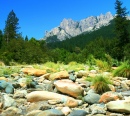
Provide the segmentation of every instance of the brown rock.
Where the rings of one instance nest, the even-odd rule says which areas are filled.
[[[63,95],[51,92],[45,91],[36,91],[29,93],[26,97],[28,102],[36,102],[40,101],[53,100],[59,100],[67,106],[71,107],[75,107],[78,106],[79,102],[73,98]]]
[[[69,75],[67,71],[59,71],[61,72],[54,73],[49,76],[49,80],[53,80],[64,79],[68,79],[69,77]]]
[[[3,107],[3,103],[0,102],[0,109],[4,108]]]
[[[55,82],[54,83],[55,87],[56,85],[57,90],[61,92],[69,95],[76,98],[80,96],[84,96],[83,95],[84,90],[83,89],[80,85],[73,82],[71,82],[64,80],[59,80]]]
[[[34,110],[28,113],[27,114],[26,116],[35,116],[39,114],[39,113],[43,111],[40,110]]]
[[[0,77],[0,80],[6,80],[4,81],[8,82],[8,79],[4,77]]]
[[[111,92],[107,92],[103,94],[100,98],[99,102],[101,103],[102,102],[106,103],[112,101],[118,100],[121,99],[120,95],[115,92],[109,91]]]
[[[20,116],[22,112],[23,111],[18,108],[14,107],[10,107],[8,108],[2,112],[1,116]]]
[[[71,111],[72,110],[68,107],[64,107],[60,110],[65,114],[65,116],[69,114]]]
[[[21,71],[25,73],[25,74],[37,76],[41,76],[45,74],[46,74],[46,70],[37,69],[31,68],[23,68]]]
[[[115,92],[116,90],[114,86],[110,84],[108,84],[109,87],[111,91]]]

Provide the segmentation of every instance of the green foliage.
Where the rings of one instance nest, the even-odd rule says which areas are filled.
[[[104,77],[103,75],[100,75],[95,77],[92,79],[92,85],[94,86],[94,90],[99,94],[101,94],[110,90],[109,86],[107,85],[112,83],[108,77]]]
[[[126,77],[126,78],[130,79],[130,62],[128,61],[124,62],[123,61],[122,65],[121,65],[116,69],[113,71],[113,75],[116,76]]]
[[[66,67],[67,72],[68,71],[73,70],[75,71],[84,70],[85,68],[84,64],[78,63],[74,61],[71,62],[70,61]]]
[[[2,47],[3,35],[2,31],[0,29],[0,49]]]
[[[9,13],[9,14],[6,21],[4,32],[4,37],[5,37],[7,44],[11,39],[15,39],[18,38],[19,34],[18,33],[19,26],[18,28],[19,23],[18,22],[19,20],[13,10]]]
[[[31,84],[33,78],[31,77],[33,76],[27,76],[26,79],[26,84],[29,85]]]
[[[28,41],[29,40],[27,35],[26,34],[25,41]]]
[[[16,66],[11,66],[13,67],[7,66],[1,66],[0,69],[0,76],[3,76],[8,75],[9,76],[14,73],[18,73],[20,69],[20,67]]]
[[[122,3],[123,4],[120,0],[116,0],[115,5],[116,14],[115,19],[115,30],[118,41],[116,48],[116,52],[120,54],[117,54],[117,58],[119,59],[123,59],[124,56],[123,52],[124,50],[124,46],[128,44],[129,42],[130,44],[130,37],[128,27],[129,27],[129,23],[127,17],[128,12],[125,10],[127,10],[126,7],[122,7]]]
[[[103,60],[95,59],[96,65],[97,66],[98,66],[100,70],[105,71],[111,71],[112,70],[113,60],[111,56],[107,54],[106,53]]]
[[[96,62],[97,67],[98,66],[100,70],[105,71],[110,71],[111,67],[108,62],[97,59],[95,60]]]
[[[32,37],[29,41],[27,35],[24,39],[18,32],[19,27],[18,26],[18,22],[19,20],[13,10],[8,15],[4,31],[4,35],[0,29],[0,61],[2,61],[7,65],[19,64],[39,64],[47,62],[53,62],[56,64],[59,62],[64,64],[68,64],[71,62],[77,62],[77,64],[71,65],[68,66],[74,70],[79,70],[79,69],[75,67],[80,67],[79,63],[80,64],[84,64],[82,63],[89,65],[90,69],[95,69],[95,65],[99,66],[101,70],[103,70],[108,71],[112,69],[110,67],[114,65],[118,66],[119,64],[118,60],[119,60],[119,56],[121,56],[120,60],[122,59],[129,60],[130,58],[130,44],[128,43],[126,44],[122,47],[117,46],[117,42],[118,44],[120,40],[115,38],[117,33],[113,33],[114,28],[115,24],[117,24],[116,20],[112,20],[110,24],[111,25],[105,26],[92,32],[82,34],[77,36],[70,39],[67,39],[63,41],[58,41],[56,36],[50,37],[51,38],[47,41],[52,43],[50,44],[43,40],[38,40],[33,37]],[[60,70],[60,66],[57,66],[56,70]],[[130,20],[129,22],[129,30],[130,28]],[[52,70],[48,69],[48,73]],[[81,69],[85,69],[81,66],[80,70]],[[125,39],[122,41],[127,41],[127,37],[126,40]],[[10,25],[13,23],[14,26]],[[66,67],[62,67],[63,68],[66,69]],[[99,59],[100,60],[95,60],[95,59]]]
[[[53,42],[49,43],[47,42],[47,46],[50,48],[54,49],[55,48],[63,48],[68,51],[73,52],[75,51],[75,47],[81,48],[79,49],[81,50],[85,47],[88,42],[92,41],[97,38],[100,38],[102,36],[103,38],[107,38],[106,37],[110,39],[112,39],[115,35],[113,32],[114,25],[114,21],[111,21],[111,24],[107,26],[105,26],[101,28],[98,30],[96,30],[92,32],[88,33],[84,33],[75,37],[70,38],[72,39],[67,39],[63,41],[54,42],[52,43]],[[48,41],[48,39],[46,40]],[[97,43],[96,45],[98,45]]]
[[[91,66],[95,65],[95,59],[93,55],[91,53],[87,58],[86,63],[87,65]]]

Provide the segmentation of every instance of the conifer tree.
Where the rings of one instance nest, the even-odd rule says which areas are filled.
[[[13,10],[9,13],[9,14],[5,23],[4,36],[4,37],[7,42],[8,43],[11,39],[15,39],[18,38],[19,34],[18,33],[19,26],[18,28],[19,23],[18,22],[19,20]]]
[[[25,41],[28,41],[28,36],[26,34]]]
[[[3,38],[3,34],[1,30],[0,31],[0,47],[1,49]]]
[[[117,40],[117,44],[115,48],[114,48],[116,51],[115,50],[116,56],[120,61],[123,57],[124,59],[124,48],[130,41],[130,39],[128,29],[129,23],[127,17],[128,13],[126,7],[122,7],[123,3],[119,0],[116,0],[115,5],[116,14],[115,19],[115,31],[117,38],[118,42]]]
[[[115,5],[116,14],[115,19],[115,30],[117,37],[119,41],[119,46],[122,47],[128,43],[130,42],[129,34],[128,29],[128,21],[127,17],[128,13],[126,7],[122,7],[123,3],[119,0],[116,0]]]

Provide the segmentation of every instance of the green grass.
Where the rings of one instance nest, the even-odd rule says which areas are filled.
[[[121,65],[116,69],[113,71],[113,76],[118,76],[125,77],[129,79],[130,79],[130,64],[127,60],[126,62],[123,62],[122,65]]]
[[[94,85],[94,91],[95,89],[96,93],[101,94],[105,92],[110,91],[110,89],[108,85],[108,84],[112,84],[113,83],[109,80],[111,79],[102,75],[98,75],[98,76],[91,78],[93,77],[86,78],[86,80],[92,82],[93,87]]]

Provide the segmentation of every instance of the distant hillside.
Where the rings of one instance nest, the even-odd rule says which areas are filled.
[[[67,50],[72,51],[76,48],[74,47],[80,47],[78,48],[83,49],[88,42],[100,37],[102,37],[106,39],[111,39],[115,37],[114,30],[114,21],[112,20],[108,26],[104,26],[97,30],[91,32],[87,32],[79,35],[75,37],[72,37],[72,38],[61,41],[49,43],[46,45],[50,48],[63,48]]]

